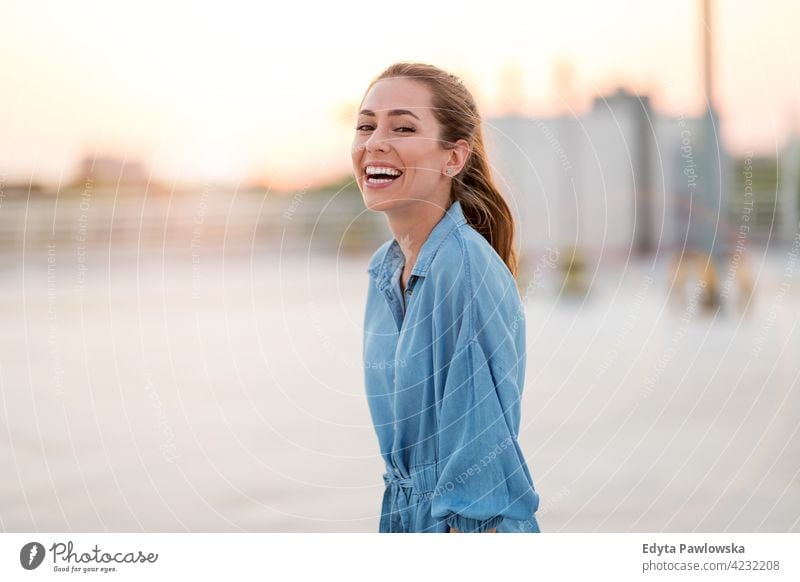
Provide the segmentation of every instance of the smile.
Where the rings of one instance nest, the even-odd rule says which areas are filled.
[[[383,166],[367,165],[365,168],[365,183],[369,186],[384,186],[392,182],[404,174],[402,171],[396,168],[388,166]]]

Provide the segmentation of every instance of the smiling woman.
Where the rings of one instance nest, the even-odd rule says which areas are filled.
[[[430,65],[401,62],[386,69],[369,87],[361,103],[352,150],[353,166],[367,209],[383,212],[394,236],[373,254],[369,267],[369,287],[365,312],[363,354],[365,362],[396,361],[414,365],[365,368],[366,393],[386,472],[379,532],[540,532],[535,516],[540,500],[517,439],[526,359],[524,311],[517,287],[513,216],[491,177],[483,143],[480,117],[471,94],[458,78]]]

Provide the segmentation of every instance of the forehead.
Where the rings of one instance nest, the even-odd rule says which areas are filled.
[[[409,109],[421,118],[432,117],[432,97],[429,89],[424,83],[410,78],[391,78],[378,80],[370,89],[365,96],[360,109],[369,109],[380,115],[391,109]]]

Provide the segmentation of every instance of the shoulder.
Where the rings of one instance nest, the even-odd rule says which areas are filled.
[[[503,260],[485,238],[468,224],[463,224],[451,232],[440,248],[430,267],[430,276],[440,284],[462,286],[468,297],[479,297],[486,296],[494,301],[508,300],[509,291],[513,291],[510,298],[518,297],[515,279]]]

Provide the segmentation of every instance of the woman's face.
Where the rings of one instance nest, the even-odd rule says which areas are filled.
[[[358,115],[352,150],[353,170],[368,209],[384,211],[415,203],[421,200],[445,206],[449,196],[451,179],[443,173],[448,165],[453,165],[455,175],[461,166],[457,164],[458,154],[453,155],[453,150],[444,149],[439,141],[440,125],[433,115],[432,96],[426,84],[407,78],[390,78],[377,81],[364,97]]]

